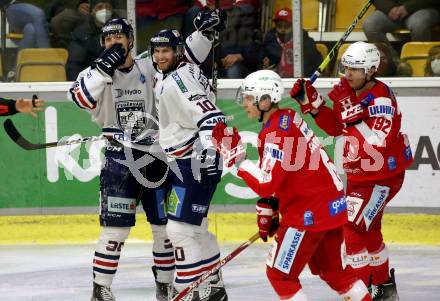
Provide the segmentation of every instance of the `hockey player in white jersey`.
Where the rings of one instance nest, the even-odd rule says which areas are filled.
[[[167,233],[175,248],[176,273],[171,298],[208,270],[219,262],[220,252],[216,237],[208,231],[207,215],[211,200],[222,173],[220,157],[211,141],[211,132],[216,123],[225,120],[223,113],[215,106],[215,97],[207,79],[196,65],[185,60],[185,49],[178,30],[162,30],[151,38],[150,45],[154,64],[160,72],[156,74],[154,90],[158,101],[159,125],[159,143],[169,157],[175,159],[182,177],[170,173],[170,183],[172,190],[168,204],[168,216]],[[224,301],[228,299],[220,273],[216,273],[197,289],[185,296],[184,301]]]
[[[156,158],[142,169],[144,178],[138,179],[139,170],[127,163],[129,159],[141,161],[154,147],[157,136],[157,111],[153,93],[152,82],[155,72],[150,58],[141,56],[133,58],[130,52],[134,44],[133,29],[127,20],[121,18],[108,21],[102,28],[102,42],[105,48],[101,56],[89,67],[80,73],[68,93],[68,97],[81,108],[89,111],[93,119],[102,129],[102,134],[109,138],[105,152],[105,159],[100,176],[100,222],[102,229],[96,248],[93,264],[94,285],[92,299],[98,301],[111,301],[115,299],[110,287],[118,266],[121,250],[131,228],[135,223],[136,206],[140,200],[152,228],[154,242],[153,247],[154,266],[153,271],[156,281],[156,296],[159,301],[167,300],[169,285],[172,281],[174,272],[174,258],[173,247],[166,233],[167,215],[164,208],[169,189],[166,178],[168,168],[166,163]],[[189,37],[185,46],[191,48],[189,60],[202,61],[206,59],[212,44],[200,31],[196,31]],[[219,23],[218,13],[210,10],[211,14],[204,12],[204,17],[209,16],[208,27]],[[130,142],[129,148],[122,147],[121,140]],[[152,185],[140,185],[143,180]],[[132,156],[128,157],[127,148]]]

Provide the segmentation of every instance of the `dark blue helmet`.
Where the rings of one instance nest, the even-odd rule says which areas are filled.
[[[176,51],[176,55],[179,56],[183,55],[184,49],[184,45],[180,34],[179,31],[172,29],[165,29],[160,31],[156,34],[150,39],[150,48],[151,54],[153,54],[156,47],[172,47]]]
[[[124,33],[127,37],[129,39],[134,39],[133,32],[133,28],[125,18],[117,18],[109,20],[105,23],[101,30],[101,42],[103,46],[105,37],[113,34],[120,33]]]

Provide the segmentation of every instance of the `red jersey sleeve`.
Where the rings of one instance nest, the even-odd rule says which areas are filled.
[[[249,160],[245,160],[240,166],[238,170],[238,176],[242,177],[249,187],[260,196],[266,198],[272,196],[279,188],[286,177],[287,171],[284,167],[291,163],[291,159],[295,157],[298,141],[297,139],[286,139],[286,133],[282,133],[279,131],[272,131],[262,140],[260,140],[263,145],[258,165]],[[285,147],[285,143],[289,143],[289,148]]]
[[[330,108],[326,106],[322,106],[319,110],[318,114],[314,116],[315,121],[317,125],[329,135],[332,136],[337,136],[342,135],[342,132],[344,127],[342,123],[340,123],[333,110]]]
[[[15,107],[15,100],[9,99],[0,98],[0,116],[2,116],[13,115],[17,113],[17,111]]]

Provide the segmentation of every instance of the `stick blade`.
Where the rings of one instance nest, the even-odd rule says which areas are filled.
[[[11,119],[6,119],[4,122],[4,128],[8,136],[18,145],[22,148],[26,150],[31,150],[40,149],[39,145],[33,144],[24,138],[18,131]]]

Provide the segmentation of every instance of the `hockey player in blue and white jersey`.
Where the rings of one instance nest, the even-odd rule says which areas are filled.
[[[133,57],[130,53],[134,42],[133,29],[127,20],[121,18],[108,21],[102,28],[102,43],[105,49],[99,58],[89,67],[80,73],[68,93],[68,97],[81,108],[89,111],[93,119],[102,129],[103,136],[109,137],[105,152],[105,159],[100,176],[100,222],[102,229],[96,248],[93,264],[94,285],[92,301],[111,301],[115,299],[110,287],[117,268],[122,248],[131,228],[135,223],[136,205],[141,202],[152,228],[154,242],[153,247],[154,266],[153,271],[156,281],[156,298],[161,301],[167,300],[168,288],[173,279],[174,269],[174,258],[173,247],[166,233],[167,214],[164,209],[169,190],[166,178],[168,167],[164,161],[153,158],[161,156],[154,148],[157,143],[157,111],[153,92],[152,83],[155,72],[150,58],[141,56]],[[211,47],[211,41],[204,36],[202,31],[196,31],[187,39],[188,59],[198,62],[206,59]],[[220,22],[217,11],[213,10],[201,16],[210,16],[204,27],[214,26]],[[139,164],[141,160],[150,162],[139,170]]]
[[[207,79],[196,65],[185,60],[185,49],[178,30],[162,30],[151,38],[150,45],[154,64],[160,72],[156,74],[154,91],[158,102],[159,124],[159,143],[169,157],[175,159],[182,177],[171,172],[169,177],[172,189],[168,204],[168,216],[167,233],[175,249],[176,273],[173,285],[174,289],[171,298],[219,262],[220,252],[216,237],[208,231],[207,215],[211,200],[222,173],[222,165],[220,157],[211,140],[211,132],[217,122],[224,121],[225,117],[215,104],[215,96]],[[204,284],[184,297],[184,301],[224,301],[228,298],[219,272],[209,278]]]

